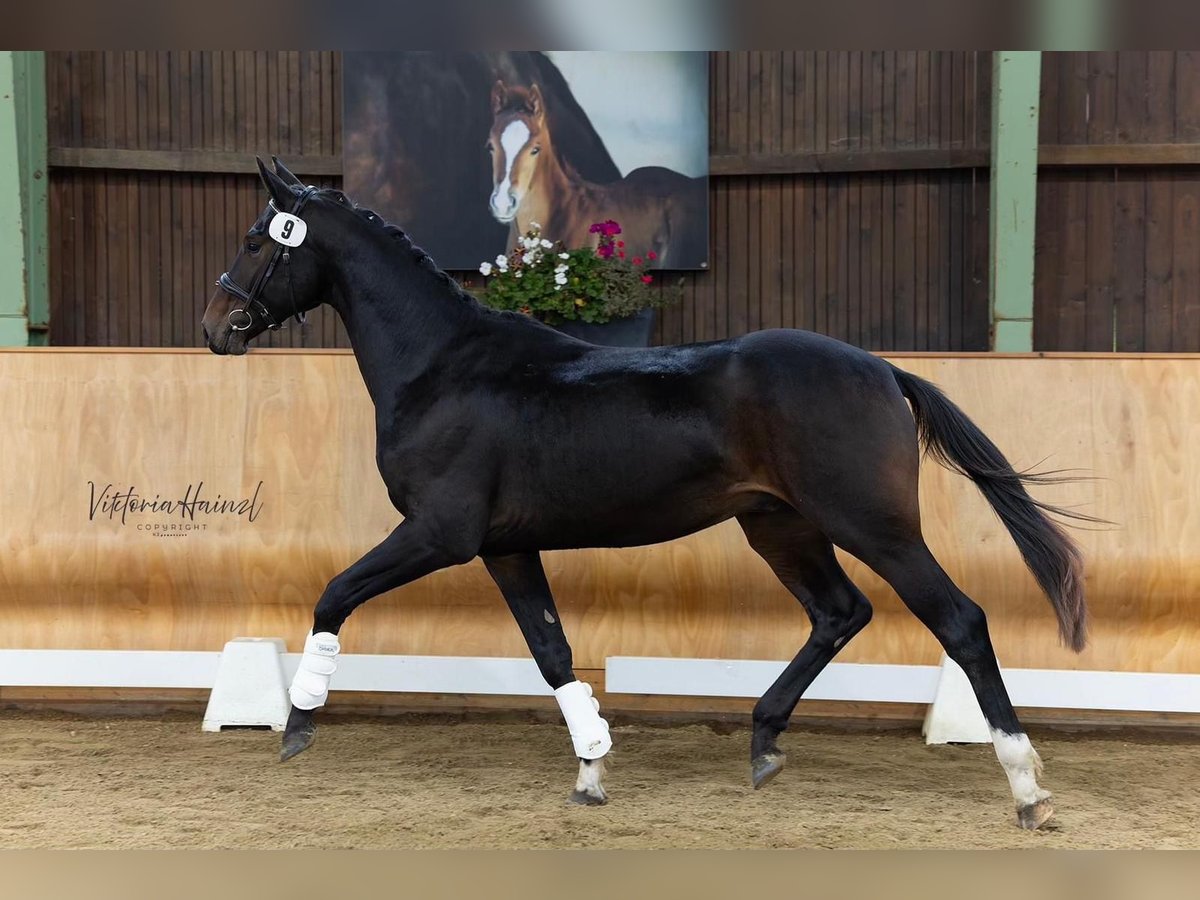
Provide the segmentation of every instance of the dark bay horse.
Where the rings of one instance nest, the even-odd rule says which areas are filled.
[[[612,741],[588,688],[575,679],[570,650],[538,555],[542,549],[634,546],[669,540],[731,518],[806,611],[813,625],[806,643],[754,708],[750,758],[754,787],[768,783],[785,765],[777,740],[806,687],[871,617],[871,605],[838,565],[833,547],[842,547],[879,573],[967,673],[988,722],[1024,828],[1037,828],[1051,816],[1050,794],[1037,784],[1040,762],[1010,704],[991,644],[984,613],[945,574],[922,538],[917,489],[921,447],[974,482],[997,512],[1056,611],[1064,641],[1076,650],[1085,642],[1085,608],[1079,552],[994,444],[934,386],[864,351],[818,334],[775,329],[706,344],[638,349],[601,348],[570,338],[521,315],[487,310],[462,290],[400,231],[335,191],[304,187],[277,160],[275,172],[259,164],[271,202],[250,229],[203,317],[204,334],[213,353],[241,355],[261,332],[327,301],[341,314],[377,413],[377,465],[403,521],[385,540],[329,583],[318,603],[298,673],[290,691],[293,706],[283,739],[284,760],[307,748],[314,738],[313,711],[325,702],[344,621],[361,603],[436,570],[483,557],[563,711],[581,765],[573,800],[603,803],[603,759]]]
[[[635,254],[656,253],[656,266],[694,267],[707,258],[707,184],[705,178],[690,178],[665,167],[642,167],[613,182],[602,184],[586,180],[564,159],[555,145],[540,87],[509,87],[497,80],[491,96],[494,117],[487,145],[492,160],[493,186],[489,207],[497,221],[512,223],[516,234],[525,234],[535,221],[547,237],[575,248],[597,244],[598,236],[589,232],[592,223],[613,219],[622,224],[622,238]]]

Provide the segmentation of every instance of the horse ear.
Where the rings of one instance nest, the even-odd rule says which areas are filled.
[[[539,84],[534,83],[529,92],[529,105],[530,111],[535,118],[540,120],[544,118],[544,104],[542,95]]]
[[[283,180],[268,168],[261,158],[256,157],[261,180],[269,195],[279,210],[290,210],[292,195],[291,189]]]
[[[503,107],[507,98],[507,88],[503,80],[498,79],[494,84],[491,91],[491,104],[492,114],[496,115]]]
[[[302,186],[302,182],[275,156],[271,157],[274,169],[284,182],[292,186]]]

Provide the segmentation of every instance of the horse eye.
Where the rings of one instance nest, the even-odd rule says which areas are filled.
[[[490,153],[494,153],[494,145],[489,141],[486,145],[486,151]]]
[[[253,255],[258,253],[262,247],[259,244],[249,243],[246,248],[249,253]]]
[[[532,156],[537,155],[540,151],[540,147],[534,147],[531,149],[530,154]]]

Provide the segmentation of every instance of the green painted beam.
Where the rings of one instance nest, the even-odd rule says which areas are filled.
[[[43,51],[15,51],[13,55],[14,84],[16,105],[19,169],[25,250],[25,280],[29,341],[32,346],[48,344],[49,324],[49,289],[48,244],[49,240],[47,118],[45,55]]]
[[[20,169],[13,61],[13,51],[0,51],[0,346],[24,345],[28,344],[25,249],[20,183]]]
[[[1032,351],[1034,248],[1036,205],[1039,95],[1041,62],[1040,51],[993,51],[990,235],[990,289],[993,350]]]

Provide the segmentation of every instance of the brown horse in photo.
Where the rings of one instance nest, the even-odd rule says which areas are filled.
[[[706,178],[690,178],[665,167],[641,167],[609,185],[587,181],[557,152],[548,126],[544,100],[539,86],[511,87],[498,80],[493,87],[491,97],[493,121],[487,145],[493,163],[493,188],[489,206],[495,219],[512,225],[517,233],[525,233],[536,221],[545,236],[574,248],[598,244],[598,235],[588,232],[592,224],[610,219],[620,222],[622,237],[631,252],[643,255],[652,250],[657,256],[657,267],[693,267],[707,260]]]

